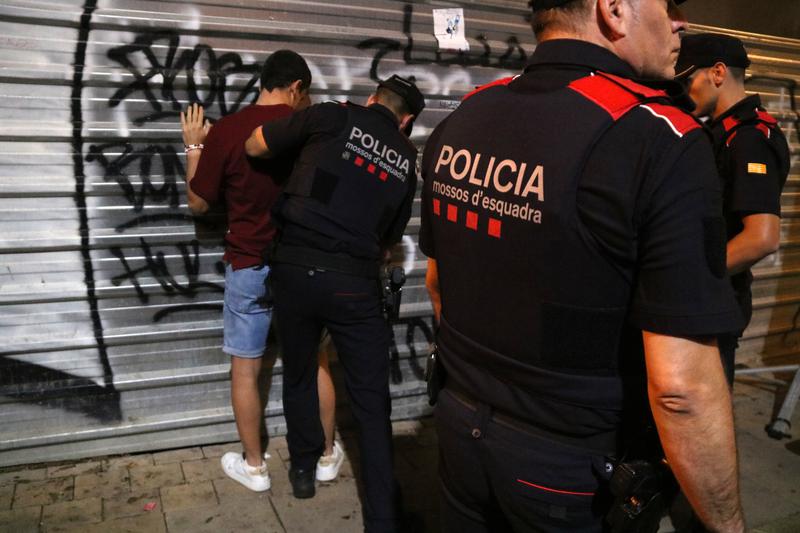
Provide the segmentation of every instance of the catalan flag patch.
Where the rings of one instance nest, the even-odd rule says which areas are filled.
[[[767,165],[760,163],[748,163],[748,173],[753,174],[767,174]]]

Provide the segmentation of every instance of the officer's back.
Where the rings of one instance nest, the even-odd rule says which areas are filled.
[[[601,530],[604,459],[627,450],[623,429],[623,415],[640,415],[647,406],[645,376],[662,442],[679,480],[694,495],[714,493],[724,504],[715,508],[700,496],[693,501],[709,524],[741,525],[737,495],[720,491],[736,468],[729,400],[715,345],[706,339],[742,322],[725,278],[724,237],[719,187],[709,142],[699,123],[654,85],[634,81],[644,75],[671,79],[684,21],[672,2],[641,0],[637,2],[558,0],[534,0],[534,26],[539,44],[525,73],[475,91],[434,131],[426,146],[422,167],[424,179],[420,248],[432,260],[429,286],[440,292],[441,314],[437,343],[447,376],[437,409],[446,531],[488,531],[498,514],[506,517],[515,530]],[[694,471],[715,451],[720,450],[714,473]],[[691,405],[680,416],[672,411],[672,394]],[[511,530],[510,524],[496,523],[493,530]],[[697,394],[701,374],[704,394]]]
[[[341,253],[367,260],[378,259],[383,246],[398,241],[409,217],[416,184],[416,148],[400,130],[397,115],[376,97],[365,107],[350,103],[323,103],[296,114],[283,123],[264,125],[263,136],[268,139],[270,152],[278,153],[300,146],[295,166],[282,198],[274,209],[282,225],[281,246],[304,246],[331,253]],[[378,97],[393,98],[394,92],[379,87]],[[394,77],[384,83],[400,84]]]
[[[273,269],[271,280],[283,353],[283,401],[291,465],[289,477],[296,498],[314,497],[315,466],[326,441],[319,420],[317,389],[317,343],[325,327],[335,344],[357,426],[364,491],[364,523],[367,533],[396,532],[399,518],[397,484],[393,475],[389,382],[389,358],[390,328],[381,311],[377,280],[382,249],[400,240],[410,216],[416,186],[416,150],[402,133],[424,106],[424,98],[412,82],[396,76],[382,82],[365,107],[348,104],[321,104],[254,131],[246,146],[249,155],[273,155],[298,150],[294,169],[277,208],[281,234],[271,258]]]

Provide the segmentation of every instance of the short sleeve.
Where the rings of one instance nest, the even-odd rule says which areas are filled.
[[[431,180],[433,160],[440,136],[446,123],[446,119],[438,125],[428,139],[425,146],[421,165],[423,182],[421,196],[421,223],[418,242],[420,250],[428,257],[435,259],[435,250],[433,240],[431,221],[432,221],[432,200]]]
[[[646,198],[638,230],[638,268],[633,293],[630,318],[633,325],[643,330],[674,336],[708,336],[740,330],[744,324],[726,273],[726,241],[720,185],[710,144],[704,134],[697,132],[692,141],[683,140],[657,160],[651,174],[656,175],[652,193]]]
[[[730,159],[729,163],[730,207],[731,211],[744,215],[765,213],[780,216],[780,196],[783,181],[777,155],[762,132],[753,126],[739,129],[729,148]]]
[[[219,203],[222,192],[222,187],[229,150],[224,145],[225,134],[221,131],[219,125],[211,128],[204,142],[204,147],[195,173],[190,183],[191,190],[206,201],[210,206]]]
[[[265,123],[262,127],[263,136],[271,155],[275,156],[299,149],[314,135],[323,133],[336,134],[346,125],[346,110],[341,104],[333,103],[324,103],[315,105],[281,119]]]

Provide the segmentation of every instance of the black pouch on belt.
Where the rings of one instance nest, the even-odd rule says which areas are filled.
[[[427,392],[430,406],[435,405],[440,392],[444,387],[446,376],[446,371],[440,359],[437,345],[434,343],[428,356],[426,364],[425,377],[427,385]]]

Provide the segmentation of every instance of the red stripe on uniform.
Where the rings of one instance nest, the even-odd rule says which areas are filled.
[[[515,76],[512,77],[502,78],[488,84],[478,87],[463,97],[462,101],[466,100],[479,92],[495,86],[507,85],[517,77]]]
[[[637,95],[633,94],[613,81],[601,75],[589,76],[576,80],[569,84],[569,88],[580,94],[600,107],[610,114],[613,120],[617,120],[627,112],[638,104],[641,100]]]
[[[373,164],[369,164],[371,165],[368,165],[367,169],[369,173],[374,174],[376,170],[376,166]]]
[[[694,117],[678,108],[673,106],[655,103],[650,103],[642,105],[651,110],[661,118],[669,122],[672,127],[682,136],[696,129],[700,129],[701,126]]]
[[[364,162],[364,159],[360,157],[357,156],[354,162],[355,165],[359,167],[363,166]]]
[[[736,118],[732,116],[727,116],[729,117],[724,118],[722,123],[724,128],[726,132],[729,131],[735,127],[739,122]]]
[[[653,89],[629,79],[603,72],[600,75],[611,79],[631,91],[648,98],[668,97],[668,94],[664,90]]]
[[[517,482],[542,490],[549,492],[568,495],[583,496],[593,496],[596,494],[593,492],[582,492],[570,491],[555,489],[532,483],[521,479],[517,479]]]
[[[386,181],[386,180],[388,176],[387,172],[383,171],[382,170],[378,178],[382,181]]]
[[[759,130],[765,135],[768,140],[771,136],[771,132],[769,127],[765,124],[764,123],[760,123],[755,127]]]
[[[762,111],[758,110],[757,113],[758,118],[764,122],[771,125],[777,125],[778,121],[767,112],[766,111]]]

